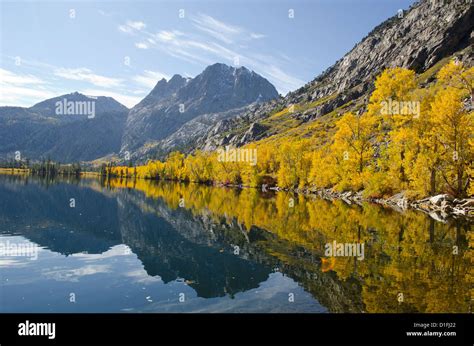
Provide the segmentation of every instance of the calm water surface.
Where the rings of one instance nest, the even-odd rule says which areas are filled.
[[[471,312],[470,272],[471,268],[472,224],[458,221],[441,223],[422,213],[411,211],[403,213],[373,205],[348,205],[341,201],[333,202],[282,193],[261,193],[253,189],[237,190],[189,184],[118,180],[105,182],[93,179],[47,181],[28,177],[0,176],[0,251],[0,312],[418,312]],[[363,259],[349,256],[325,257],[326,244],[339,243],[364,244]]]

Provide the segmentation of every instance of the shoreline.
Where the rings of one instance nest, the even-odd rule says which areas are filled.
[[[314,196],[326,200],[341,200],[349,205],[355,204],[360,205],[364,202],[372,203],[377,205],[389,207],[401,213],[407,210],[415,210],[423,212],[435,220],[441,222],[445,223],[452,219],[461,219],[470,222],[474,222],[474,197],[462,198],[456,198],[448,194],[440,194],[423,198],[418,200],[408,199],[403,192],[399,193],[387,198],[369,198],[363,197],[362,191],[356,192],[351,191],[337,192],[329,188],[322,188],[284,189],[277,186],[268,186],[264,184],[259,187],[255,187],[242,185],[217,183],[211,182],[208,183],[202,182],[142,178],[113,176],[114,179],[139,179],[153,181],[165,181],[206,185],[217,187],[222,187],[242,189],[255,189],[265,192],[271,191],[276,192],[284,192],[304,195],[309,197]],[[16,169],[13,173],[11,168],[4,169],[0,167],[0,174],[9,175],[29,175],[34,176],[26,169]],[[99,178],[103,177],[99,172],[87,171],[80,172],[80,177],[95,177]]]
[[[322,198],[335,199],[339,199],[349,204],[356,203],[367,202],[390,207],[395,210],[402,213],[407,210],[415,210],[423,212],[439,222],[446,222],[450,219],[462,219],[467,221],[474,222],[474,198],[456,198],[447,194],[440,194],[419,199],[408,199],[403,192],[394,195],[388,198],[366,198],[362,197],[362,192],[355,193],[351,191],[343,192],[334,192],[329,189],[306,193],[310,195],[316,194]]]
[[[403,192],[394,195],[388,198],[366,198],[362,196],[362,191],[356,192],[351,191],[337,192],[329,188],[325,189],[303,188],[305,189],[283,189],[275,186],[262,189],[256,187],[228,184],[214,184],[213,186],[223,187],[246,188],[253,188],[261,190],[264,192],[268,190],[276,192],[285,192],[305,195],[306,196],[313,196],[330,201],[335,200],[341,200],[349,205],[357,204],[361,206],[363,202],[373,203],[382,206],[390,207],[395,210],[401,213],[407,210],[414,210],[423,212],[435,220],[441,222],[446,223],[450,219],[460,219],[474,223],[474,198],[456,198],[448,194],[441,194],[430,196],[417,200],[407,199]]]

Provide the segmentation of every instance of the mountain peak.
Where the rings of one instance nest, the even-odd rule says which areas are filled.
[[[163,100],[170,96],[176,92],[187,83],[187,79],[178,74],[174,74],[168,81],[164,78],[158,81],[156,85],[146,97],[137,105],[134,107],[140,106],[144,106],[158,103]]]
[[[55,111],[57,102],[62,102],[65,100],[75,102],[91,101],[93,100],[95,104],[95,109],[97,113],[111,112],[116,111],[126,111],[129,109],[111,97],[101,96],[95,96],[85,95],[77,91],[67,94],[61,95],[56,97],[45,100],[38,103],[29,108],[29,110],[36,112],[45,116],[54,116],[56,115]]]
[[[212,64],[207,67],[206,69],[231,69],[232,67],[224,63],[218,62],[213,64]]]
[[[220,114],[256,103],[270,100],[278,97],[278,93],[274,86],[266,79],[242,66],[237,68],[221,63],[216,63],[206,67],[199,75],[191,79],[185,78],[179,75],[174,75],[168,82],[160,81],[145,99],[132,109],[128,117],[123,143],[122,150],[137,149],[148,141],[155,141],[164,139],[185,124],[198,117],[210,114]]]
[[[174,81],[179,81],[183,79],[185,79],[185,78],[178,74],[174,74],[170,80],[167,82],[170,83]]]

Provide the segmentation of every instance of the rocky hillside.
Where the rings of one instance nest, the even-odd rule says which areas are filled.
[[[149,95],[131,110],[128,116],[122,143],[122,152],[129,151],[134,156],[141,158],[147,153],[156,155],[169,149],[189,145],[196,135],[195,130],[200,129],[200,133],[212,126],[217,120],[230,117],[240,112],[238,110],[249,105],[267,101],[278,97],[278,93],[272,84],[256,73],[244,67],[236,68],[218,63],[207,67],[201,74],[190,80],[175,74],[169,81],[163,80],[159,81]]]
[[[36,160],[49,157],[57,161],[70,162],[91,160],[119,151],[128,109],[112,98],[99,96],[92,98],[77,92],[60,96],[43,101],[29,108],[15,107],[0,107],[0,160],[11,160],[14,156],[15,151],[19,151],[23,159],[28,158]],[[94,102],[94,114],[90,117],[84,114],[64,114],[56,112],[56,103],[65,101],[70,102]]]
[[[435,1],[423,0],[403,12],[403,17],[397,14],[377,27],[341,59],[311,82],[275,102],[271,102],[261,106],[259,110],[242,114],[237,118],[221,120],[203,136],[198,139],[199,147],[208,150],[227,144],[240,145],[287,130],[328,114],[337,115],[349,109],[357,109],[365,105],[367,96],[371,91],[376,76],[387,67],[401,67],[413,69],[428,83],[438,69],[454,55],[470,66],[473,61],[473,45],[474,9],[470,1]],[[272,115],[279,112],[284,114],[276,120],[272,119]],[[291,105],[296,105],[295,109],[291,111]]]

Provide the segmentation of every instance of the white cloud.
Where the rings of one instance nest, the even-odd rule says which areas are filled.
[[[159,80],[163,79],[164,78],[168,80],[170,79],[170,76],[161,72],[146,70],[142,73],[144,74],[134,76],[132,79],[139,84],[148,88],[153,88]]]
[[[251,51],[248,45],[243,49],[237,51],[229,47],[233,47],[236,45],[226,43],[232,40],[222,39],[222,43],[205,37],[201,35],[192,34],[192,35],[175,30],[163,30],[155,34],[150,34],[149,40],[156,41],[155,44],[151,43],[148,47],[154,47],[162,51],[171,56],[193,64],[198,64],[209,65],[219,61],[225,62],[233,65],[235,57],[239,57],[241,65],[249,67],[270,80],[281,93],[285,94],[289,91],[297,89],[305,83],[302,80],[285,72],[282,66],[287,65],[288,61],[280,56],[259,54]],[[249,37],[252,39],[259,39],[265,37],[265,35],[246,31],[240,28],[232,26],[216,20],[209,16],[205,15],[200,15],[201,20],[200,23],[207,23],[209,27],[219,30],[227,35],[234,35],[234,37]],[[218,37],[217,32],[211,36]],[[207,30],[201,30],[210,34]]]
[[[149,47],[147,43],[143,42],[138,42],[140,43],[135,43],[135,46],[139,49],[148,49]]]
[[[182,32],[175,30],[168,31],[164,30],[162,30],[155,35],[156,39],[166,42],[174,41],[179,37],[184,35]]]
[[[230,44],[234,42],[235,38],[239,35],[245,31],[242,28],[228,24],[218,20],[208,15],[203,14],[199,14],[199,15],[192,17],[193,25],[200,30],[225,43]]]
[[[64,84],[65,81],[59,78],[67,80],[88,82],[99,88],[89,88],[82,91],[85,94],[99,96],[110,96],[128,107],[131,107],[138,103],[147,93],[152,82],[156,83],[161,78],[170,78],[166,74],[154,71],[146,71],[141,75],[133,76],[128,80],[133,80],[145,88],[132,88],[128,90],[123,90],[125,79],[107,77],[93,73],[92,70],[83,67],[79,68],[67,68],[50,65],[39,62],[29,62],[27,66],[37,67],[44,77],[44,79],[32,74],[20,74],[4,69],[0,68],[0,106],[13,106],[28,107],[38,102],[60,95],[69,93],[76,90],[80,91],[81,87],[70,83]],[[105,90],[102,88],[115,88],[111,90]],[[23,59],[23,64],[27,61]]]
[[[250,33],[250,37],[253,39],[261,39],[266,37],[266,35],[257,33]]]
[[[48,83],[45,81],[37,77],[30,74],[19,74],[0,68],[0,106],[23,106],[27,103],[44,100],[55,96],[55,93],[45,88]]]
[[[159,44],[153,45],[158,49],[163,51],[171,56],[194,64],[199,63],[208,65],[217,62],[213,59],[205,56],[210,54],[229,61],[230,62],[238,54],[219,44],[202,38],[203,37],[187,35],[182,32],[175,30],[163,30],[152,36],[154,40],[159,41]]]
[[[16,74],[13,72],[0,68],[0,83],[5,84],[24,85],[39,84],[43,84],[46,82],[32,75],[22,75]]]
[[[0,105],[17,106],[25,106],[26,99],[28,103],[32,103],[40,101],[57,96],[56,93],[48,90],[44,90],[36,89],[29,87],[21,87],[9,85],[0,84]]]
[[[144,23],[140,21],[128,21],[127,24],[129,26],[136,30],[141,30],[145,28],[146,27],[145,23]]]
[[[210,50],[204,43],[200,43],[197,38],[190,40],[186,39],[184,34],[181,32],[173,30],[174,31],[161,31],[153,36],[154,40],[158,41],[160,44],[153,45],[158,49],[173,57],[186,61],[193,64],[199,63],[206,64],[210,64],[216,61],[205,57],[192,49],[195,48],[206,48],[205,50],[209,51]]]
[[[135,21],[128,20],[125,24],[121,25],[118,26],[119,31],[126,33],[132,33],[136,31],[140,31],[144,29],[146,26],[147,25],[143,22],[139,21]]]
[[[196,16],[191,17],[194,26],[201,31],[227,44],[232,44],[236,41],[241,40],[256,39],[260,39],[266,37],[265,35],[258,33],[250,32],[244,28],[226,23],[210,16],[205,14],[200,13]]]
[[[58,68],[54,71],[54,75],[70,80],[85,81],[100,87],[117,87],[122,85],[123,80],[115,78],[107,77],[93,73],[90,69],[82,67],[83,68]]]

